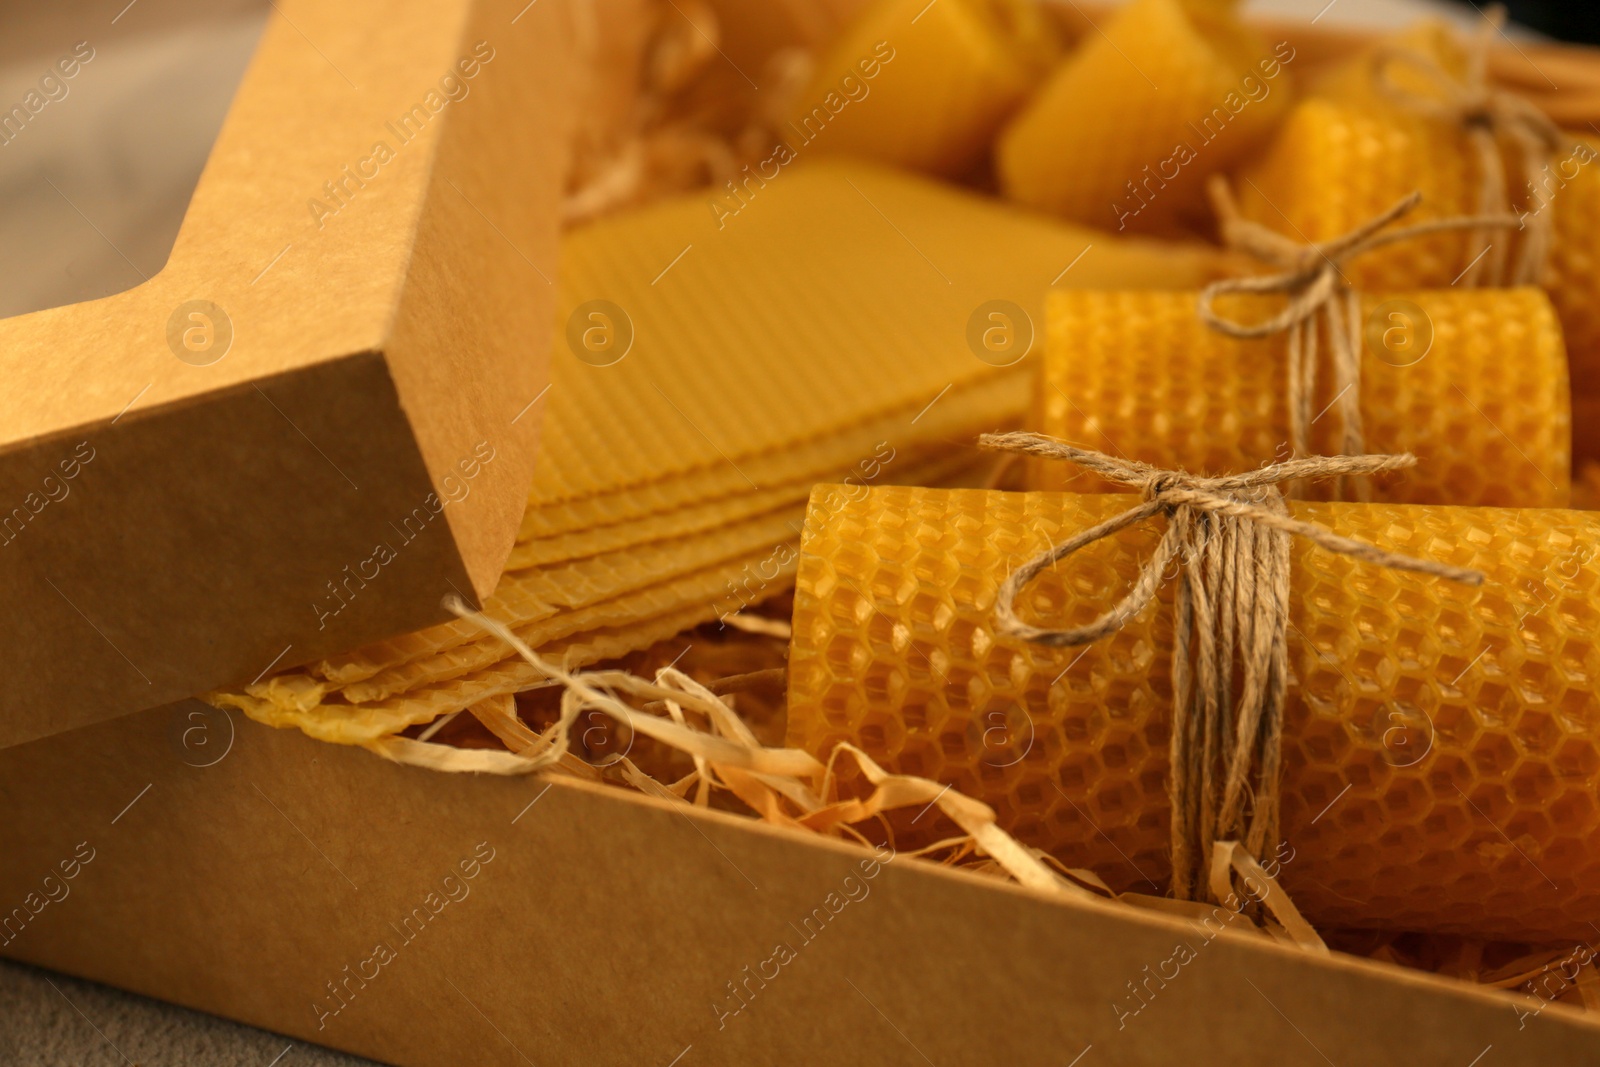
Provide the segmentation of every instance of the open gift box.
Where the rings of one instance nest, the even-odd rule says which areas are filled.
[[[1321,955],[1143,909],[1059,899],[993,879],[565,777],[494,779],[404,767],[186,701],[115,718],[45,719],[19,736],[47,735],[0,751],[0,793],[12,815],[0,835],[0,951],[7,955],[401,1065],[469,1062],[744,1063],[812,1062],[1325,1064],[1586,1062],[1600,1046],[1600,1026],[1573,1009],[1338,954]],[[444,69],[483,38],[497,49],[486,79],[508,70],[481,117],[450,128],[471,174],[541,162],[521,201],[497,185],[497,208],[558,214],[553,173],[567,154],[566,102],[556,84],[564,59],[588,49],[632,54],[633,6],[457,0],[385,10],[381,47],[367,47],[364,16],[289,3],[273,19],[186,222],[185,240],[233,241],[232,212],[266,210],[246,175],[262,131],[310,144],[315,108],[293,111],[335,81],[299,32],[314,33],[358,85],[380,85],[400,54],[418,70]],[[377,213],[337,220],[373,226],[370,245],[406,262],[388,281],[420,271],[426,292],[486,289],[481,323],[458,303],[413,327],[420,352],[448,348],[449,327],[487,329],[511,352],[516,331],[543,338],[551,302],[527,268],[554,277],[554,245],[528,240],[465,244],[476,223],[419,160],[410,191],[450,217],[429,224],[424,210],[400,255]],[[722,6],[730,65],[753,62],[776,43],[822,39],[851,5],[781,16],[728,0]],[[337,279],[309,273],[250,321],[298,304],[337,308]],[[590,116],[625,112],[632,87],[598,63],[601,94],[585,97]],[[535,128],[544,154],[476,155],[512,122]],[[1277,29],[1309,58],[1341,56],[1354,42],[1288,25]],[[538,390],[536,362],[503,397],[507,423]],[[306,399],[336,406],[343,395],[308,377]],[[376,286],[353,247],[339,269]],[[341,118],[360,145],[366,118]],[[117,305],[96,309],[97,322],[119,321]],[[511,462],[500,505],[516,498]],[[284,213],[306,212],[299,185]]]

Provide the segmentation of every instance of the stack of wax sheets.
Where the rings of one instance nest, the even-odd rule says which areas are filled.
[[[779,593],[791,584],[807,496],[818,481],[860,484],[947,484],[985,462],[971,445],[977,433],[1016,424],[1027,403],[1036,355],[997,357],[981,343],[984,328],[1032,330],[1051,286],[1194,288],[1218,275],[1218,257],[1203,248],[1115,238],[1058,224],[959,188],[866,164],[831,161],[793,165],[769,181],[678,198],[573,230],[564,241],[559,314],[537,471],[519,536],[487,611],[547,657],[575,667],[626,654]],[[361,744],[543,680],[502,642],[466,621],[453,621],[335,656],[208,699],[329,740]],[[992,319],[995,301],[1008,301],[1025,314]]]

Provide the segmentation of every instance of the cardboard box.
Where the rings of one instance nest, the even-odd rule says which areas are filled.
[[[568,8],[497,0],[407,0],[391,3],[284,3],[276,8],[203,172],[168,263],[125,293],[0,320],[0,595],[17,606],[0,624],[6,687],[0,699],[0,746],[155,705],[442,619],[444,594],[478,598],[492,590],[514,538],[531,475],[554,291],[551,270],[568,133]]]
[[[0,953],[397,1064],[431,1067],[460,1063],[745,1064],[813,1063],[1309,1065],[1580,1063],[1600,1059],[1600,1024],[1570,1009],[1342,956],[1323,957],[1226,930],[1209,937],[1186,921],[1116,905],[1062,901],[981,876],[574,781],[452,776],[403,767],[189,702],[90,725],[0,752],[0,801],[11,814],[0,833]]]
[[[408,1067],[506,1063],[682,1064],[1074,1064],[1205,1064],[1271,1067],[1474,1062],[1577,1064],[1600,1056],[1600,1025],[1574,1012],[1344,956],[1322,957],[1227,931],[1208,940],[1188,922],[1119,906],[1059,902],[995,880],[899,856],[877,865],[868,850],[604,787],[554,780],[450,776],[389,764],[361,750],[331,746],[196,706],[153,710],[0,752],[0,792],[13,816],[0,831],[3,954]],[[1195,955],[1180,967],[1171,963],[1181,942]]]

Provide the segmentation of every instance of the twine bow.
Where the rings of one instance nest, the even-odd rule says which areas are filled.
[[[1312,455],[1309,439],[1315,398],[1320,335],[1325,328],[1337,390],[1332,406],[1338,407],[1343,429],[1339,452],[1352,456],[1365,453],[1364,430],[1360,406],[1361,350],[1361,298],[1342,273],[1342,266],[1354,257],[1391,245],[1439,232],[1519,226],[1516,215],[1491,215],[1433,220],[1390,229],[1420,204],[1420,193],[1412,193],[1381,214],[1341,236],[1325,242],[1301,243],[1241,215],[1225,179],[1215,175],[1208,187],[1226,245],[1280,269],[1274,273],[1217,280],[1203,289],[1198,300],[1198,314],[1206,325],[1228,337],[1256,340],[1283,332],[1287,335],[1288,399],[1291,449],[1296,456]],[[1283,310],[1261,322],[1247,323],[1223,315],[1214,308],[1218,296],[1237,293],[1282,294],[1288,298]],[[1364,501],[1370,493],[1365,481],[1357,483],[1357,496]],[[1300,495],[1298,486],[1291,486],[1291,495]]]
[[[1172,893],[1181,900],[1216,890],[1201,880],[1218,841],[1238,839],[1253,857],[1277,841],[1281,732],[1288,677],[1291,536],[1304,537],[1327,550],[1375,565],[1476,585],[1484,581],[1481,572],[1390,552],[1291,516],[1278,486],[1287,481],[1373,474],[1414,466],[1413,455],[1317,457],[1291,460],[1229,477],[1200,477],[1115,458],[1034,433],[1007,433],[980,437],[980,447],[1074,462],[1105,479],[1141,490],[1141,500],[1127,510],[1036,555],[1010,575],[997,593],[994,616],[999,634],[1053,648],[1087,645],[1115,633],[1149,605],[1174,562],[1178,565],[1172,664],[1173,710],[1168,788],[1171,805]],[[1089,624],[1065,629],[1047,629],[1024,622],[1016,613],[1016,599],[1041,571],[1084,547],[1158,514],[1167,517],[1168,526],[1154,553],[1124,597]]]
[[[1497,4],[1486,12],[1478,33],[1466,44],[1464,78],[1457,79],[1436,57],[1414,48],[1392,45],[1379,49],[1372,57],[1373,82],[1384,97],[1415,114],[1459,127],[1468,137],[1477,160],[1479,183],[1475,211],[1480,215],[1512,210],[1505,164],[1499,145],[1503,136],[1518,153],[1532,200],[1525,236],[1508,277],[1504,246],[1492,244],[1486,254],[1469,265],[1463,276],[1469,285],[1539,285],[1553,236],[1553,222],[1544,210],[1549,197],[1534,179],[1566,141],[1558,126],[1537,106],[1519,95],[1492,87],[1489,78],[1489,52],[1495,36],[1503,31],[1506,11]],[[1396,65],[1407,68],[1431,86],[1433,93],[1416,92],[1399,85],[1392,76]],[[1474,246],[1488,238],[1482,229],[1475,231]]]

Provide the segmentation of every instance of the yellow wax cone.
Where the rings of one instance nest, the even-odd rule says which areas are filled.
[[[809,87],[797,97],[784,136],[794,153],[838,152],[947,176],[963,176],[985,157],[1001,124],[1020,105],[1059,52],[1058,35],[1039,4],[1024,0],[879,0],[868,5],[821,56]]]
[[[1418,466],[1373,481],[1373,500],[1382,502],[1564,508],[1570,504],[1571,430],[1565,351],[1554,311],[1542,289],[1500,290],[1449,290],[1364,296],[1360,406],[1367,453],[1415,453]],[[1041,365],[1030,429],[1076,444],[1171,469],[1223,475],[1289,457],[1286,336],[1241,341],[1210,329],[1196,314],[1197,293],[1063,291],[1049,300],[1047,355]],[[1311,451],[1321,456],[1339,452],[1342,426],[1334,377],[1324,365],[1312,404]],[[1030,487],[1093,493],[1115,488],[1064,464],[1030,460]],[[1261,300],[1219,301],[1219,309],[1250,323],[1266,318],[1282,304]],[[1327,495],[1333,483],[1307,485],[1311,496]]]
[[[1002,190],[1012,199],[1103,229],[1165,234],[1180,229],[1206,229],[1211,221],[1204,194],[1205,177],[1227,169],[1258,147],[1285,114],[1290,98],[1288,67],[1296,54],[1288,44],[1272,45],[1240,26],[1229,4],[1173,0],[1131,0],[1061,64],[1003,134],[996,152]]]
[[[1261,859],[1281,864],[1280,879],[1300,909],[1316,924],[1460,933],[1517,940],[1591,937],[1600,916],[1600,702],[1592,682],[1599,674],[1600,516],[1570,511],[1311,503],[1292,505],[1295,516],[1390,550],[1484,571],[1488,581],[1478,589],[1373,566],[1293,540],[1289,690],[1283,732],[1282,845]],[[1095,869],[1116,889],[1161,892],[1167,878],[1169,811],[1166,778],[1171,711],[1172,585],[1118,633],[1083,648],[1048,649],[995,634],[995,592],[1015,568],[1039,552],[1127,509],[1130,497],[885,487],[808,515],[797,582],[788,688],[788,742],[821,756],[841,740],[860,745],[889,770],[935,778],[994,806],[1004,828],[1070,866]],[[1023,620],[1049,628],[1086,624],[1126,594],[1165,528],[1157,519],[1124,529],[1045,569],[1017,602]],[[901,848],[929,842],[950,828],[908,816],[894,823]]]

